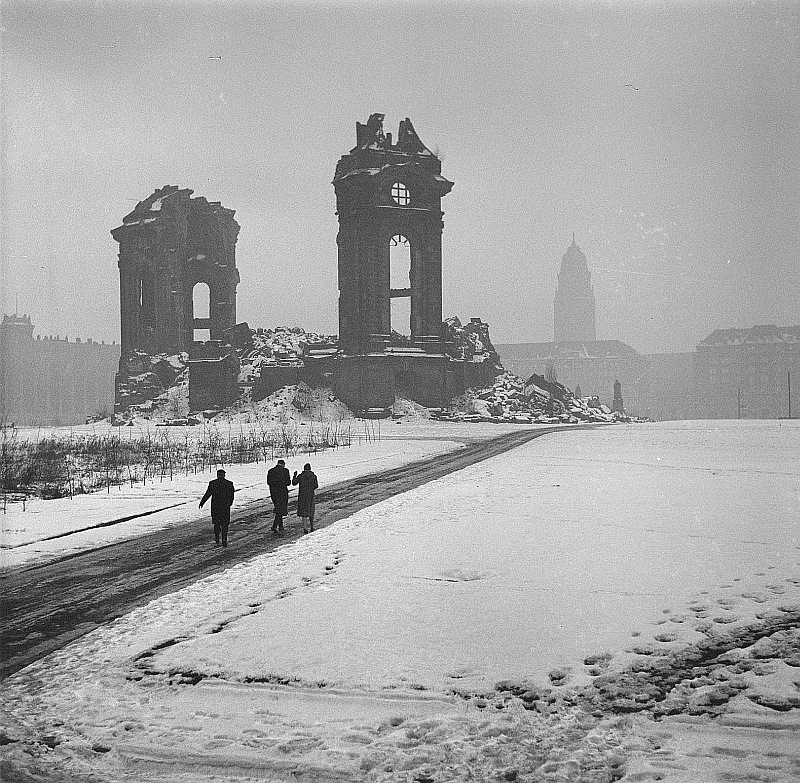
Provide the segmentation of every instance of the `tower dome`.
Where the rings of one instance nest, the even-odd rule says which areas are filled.
[[[586,256],[577,244],[573,232],[572,241],[562,258],[561,266],[558,276],[558,284],[554,304],[554,342],[583,341],[596,341],[595,302]]]

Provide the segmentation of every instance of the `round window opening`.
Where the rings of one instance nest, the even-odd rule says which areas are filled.
[[[391,194],[392,198],[398,205],[405,206],[409,204],[410,200],[410,194],[406,186],[402,183],[396,182],[391,186]]]

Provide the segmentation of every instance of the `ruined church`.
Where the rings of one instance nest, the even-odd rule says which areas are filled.
[[[490,384],[499,367],[485,324],[476,319],[465,328],[484,338],[472,341],[475,350],[454,346],[453,335],[465,331],[460,323],[442,322],[443,200],[454,184],[441,175],[441,161],[421,142],[409,118],[401,121],[396,140],[383,129],[384,114],[372,114],[366,123],[356,123],[356,145],[338,161],[333,181],[339,227],[338,236],[339,336],[336,345],[306,346],[300,361],[288,366],[261,367],[253,388],[262,396],[283,385],[300,382],[329,387],[352,411],[386,411],[398,395],[429,407],[442,407],[470,386]],[[239,360],[252,344],[249,325],[236,323],[236,294],[239,277],[234,253],[239,229],[233,211],[176,186],[165,186],[145,199],[110,233],[119,244],[120,301],[122,328],[122,350],[117,377],[116,413],[156,396],[160,383],[142,383],[145,376],[170,374],[168,364],[152,357],[188,352],[189,399],[192,410],[224,408],[240,397]]]

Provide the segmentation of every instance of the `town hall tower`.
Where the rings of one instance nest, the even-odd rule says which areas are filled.
[[[586,257],[577,245],[573,233],[572,242],[563,257],[558,277],[558,285],[554,305],[554,342],[596,342],[595,301]]]

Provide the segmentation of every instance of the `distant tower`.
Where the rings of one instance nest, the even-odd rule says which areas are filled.
[[[577,245],[573,232],[572,242],[562,259],[554,305],[554,342],[574,341],[596,342],[595,303],[586,257]]]

